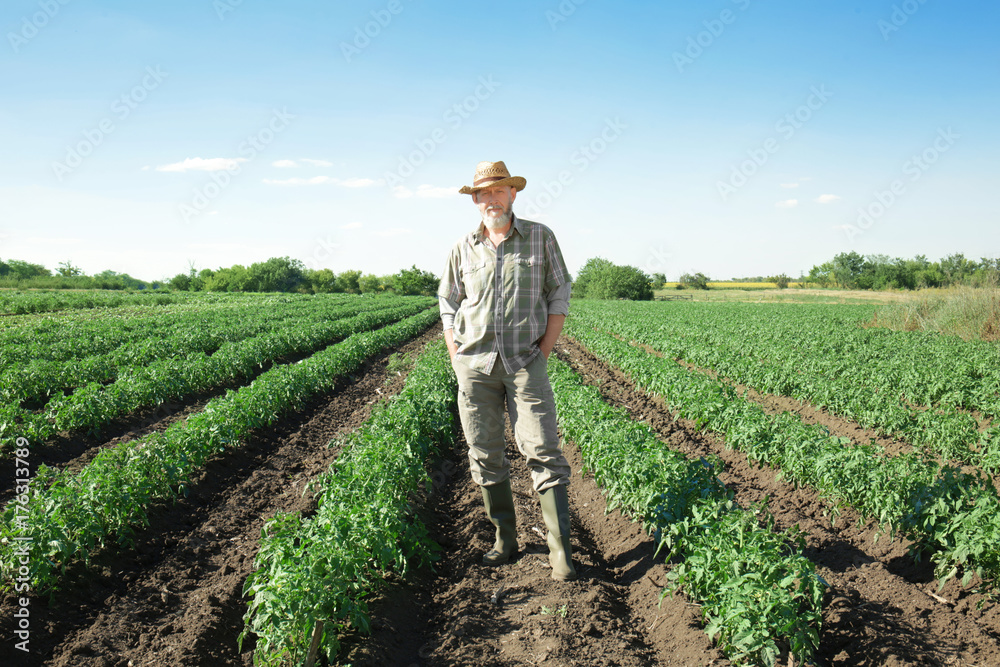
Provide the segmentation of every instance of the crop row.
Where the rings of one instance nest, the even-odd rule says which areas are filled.
[[[256,378],[251,384],[210,401],[202,412],[159,433],[104,449],[78,473],[59,471],[40,466],[31,485],[32,493],[15,496],[4,509],[0,525],[0,563],[3,589],[8,589],[16,575],[31,582],[33,590],[45,590],[56,586],[60,572],[75,558],[87,559],[91,551],[116,537],[119,544],[130,544],[135,526],[148,525],[147,511],[152,502],[186,493],[191,474],[199,470],[210,456],[240,444],[254,429],[275,423],[283,413],[303,406],[310,398],[333,387],[338,380],[384,348],[408,340],[432,324],[438,316],[436,307],[381,329],[356,334],[296,364],[276,366]],[[23,555],[18,548],[30,544],[29,553]]]
[[[994,582],[1000,575],[1000,499],[990,480],[981,474],[968,474],[950,466],[941,466],[913,453],[890,458],[875,445],[849,446],[849,439],[833,437],[823,425],[807,425],[795,414],[768,415],[758,404],[740,397],[732,387],[701,373],[688,371],[672,360],[657,357],[571,317],[564,330],[599,358],[625,372],[639,387],[663,397],[676,414],[723,435],[727,445],[745,453],[750,461],[766,463],[781,469],[781,475],[793,483],[814,487],[837,508],[852,506],[864,517],[875,519],[889,534],[902,533],[914,541],[911,550],[918,559],[928,553],[942,582],[963,571],[965,584],[976,574]]]
[[[355,313],[374,307],[371,300],[335,298],[285,298],[268,296],[255,303],[237,300],[208,307],[202,304],[187,304],[139,314],[133,309],[117,309],[100,313],[100,317],[52,317],[38,318],[0,331],[0,345],[5,351],[0,366],[7,387],[15,377],[7,374],[20,370],[23,376],[30,376],[47,368],[88,359],[97,361],[108,370],[143,363],[144,359],[157,358],[182,353],[189,348],[211,351],[212,345],[247,337],[273,328],[280,322],[305,318],[326,310],[336,318],[338,309],[352,305]]]
[[[668,550],[667,559],[677,562],[668,575],[672,583],[664,593],[681,587],[700,608],[710,635],[734,664],[774,665],[784,650],[799,660],[808,662],[818,646],[825,585],[810,561],[789,546],[802,540],[794,529],[783,534],[773,532],[773,519],[762,505],[744,511],[717,477],[718,461],[692,460],[668,448],[647,425],[632,420],[623,409],[612,407],[603,401],[598,390],[584,384],[564,362],[550,359],[549,372],[555,392],[563,435],[580,449],[586,465],[608,497],[608,510],[621,507],[655,534],[659,547]]]
[[[177,398],[223,385],[229,381],[248,377],[268,363],[287,355],[310,353],[359,330],[370,330],[427,308],[427,300],[406,302],[379,310],[373,310],[339,320],[297,323],[253,338],[226,343],[209,355],[202,353],[160,359],[149,364],[120,371],[115,381],[108,385],[93,382],[78,388],[71,395],[59,395],[50,400],[45,409],[36,413],[11,403],[0,408],[0,449],[9,448],[17,437],[26,437],[32,442],[45,442],[61,430],[77,429],[96,430],[114,419],[128,414],[141,407],[157,405],[171,398]]]
[[[97,308],[110,308],[126,306],[162,306],[199,300],[203,293],[150,291],[133,292],[129,291],[81,290],[33,291],[8,291],[0,292],[0,314],[22,314],[48,312],[71,309],[78,310]]]
[[[443,342],[431,343],[408,376],[404,390],[377,409],[363,427],[341,440],[343,451],[328,471],[311,484],[319,502],[315,515],[278,514],[265,525],[253,572],[247,579],[243,593],[252,597],[240,643],[252,632],[256,637],[255,665],[302,664],[317,624],[322,622],[320,650],[332,662],[339,648],[338,634],[350,627],[367,633],[369,625],[365,596],[378,585],[386,571],[406,572],[412,561],[422,565],[431,561],[432,547],[423,524],[413,515],[411,501],[427,478],[425,462],[437,446],[454,438],[452,409],[455,399],[456,383]]]
[[[857,321],[837,320],[833,328],[827,320],[831,312],[822,306],[783,306],[779,317],[761,310],[762,305],[730,304],[708,309],[690,309],[690,303],[664,310],[664,304],[646,305],[627,310],[604,304],[587,304],[578,309],[581,321],[608,329],[611,321],[615,333],[667,355],[706,368],[760,392],[783,395],[808,402],[863,425],[929,449],[942,456],[972,462],[992,470],[1000,469],[1000,423],[983,430],[980,420],[970,410],[995,419],[1000,411],[1000,356],[995,347],[922,332],[902,332],[860,328]]]

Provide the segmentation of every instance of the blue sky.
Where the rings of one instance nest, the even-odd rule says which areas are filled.
[[[315,1],[189,0],[144,3],[106,0],[6,0],[0,10],[0,256],[55,266],[68,260],[90,274],[109,269],[147,280],[288,255],[315,267],[383,274],[414,265],[439,274],[451,245],[479,222],[469,198],[458,194],[480,160],[502,160],[529,183],[514,203],[515,213],[553,227],[572,272],[595,255],[674,278],[698,270],[715,279],[785,272],[793,277],[843,251],[936,259],[958,251],[972,258],[1000,256],[995,162],[1000,151],[1000,46],[995,33],[1000,7],[992,3],[950,0],[630,2],[579,0],[468,5],[409,0],[332,3]]]

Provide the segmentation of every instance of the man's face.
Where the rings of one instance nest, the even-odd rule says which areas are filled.
[[[511,220],[512,204],[516,197],[516,188],[509,186],[499,186],[481,189],[472,195],[475,204],[479,208],[484,225],[490,230],[503,229]]]

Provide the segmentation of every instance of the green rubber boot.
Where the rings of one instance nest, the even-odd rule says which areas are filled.
[[[547,541],[549,548],[549,559],[552,570],[550,577],[560,581],[574,580],[577,576],[572,561],[570,538],[570,519],[567,489],[566,485],[557,485],[539,493],[541,507],[544,521],[548,530]]]
[[[517,549],[515,507],[509,478],[504,481],[494,485],[481,487],[487,515],[490,520],[496,527],[496,541],[494,547],[483,556],[483,563],[487,565],[500,565],[508,562]]]

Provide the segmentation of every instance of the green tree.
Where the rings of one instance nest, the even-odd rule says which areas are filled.
[[[65,277],[73,277],[83,275],[82,269],[73,265],[69,260],[68,260],[59,264],[57,270],[58,275]]]
[[[365,294],[381,292],[385,290],[385,286],[383,278],[372,274],[363,274],[358,280],[360,292]]]
[[[807,280],[811,283],[816,284],[823,288],[828,287],[834,280],[834,266],[832,262],[828,261],[820,265],[811,267]]]
[[[864,266],[865,261],[864,257],[854,251],[847,253],[841,253],[835,256],[833,262],[833,278],[835,283],[843,287],[850,289],[856,288]]]
[[[336,275],[335,291],[353,294],[358,294],[363,292],[359,281],[363,273],[358,270],[348,270]]]
[[[653,294],[650,277],[636,267],[616,265],[602,258],[590,258],[581,269],[573,288],[574,295],[584,298],[606,299],[652,300]]]
[[[221,268],[208,278],[204,280],[204,290],[215,292],[243,292],[248,290],[251,280],[248,269],[242,265],[238,264],[227,268]]]
[[[271,258],[264,262],[252,264],[248,270],[250,279],[249,284],[250,291],[261,292],[293,292],[298,291],[307,284],[304,264],[299,260],[286,257]]]
[[[12,278],[20,280],[24,280],[39,277],[47,277],[51,276],[51,272],[42,265],[19,260],[12,259],[7,262],[9,270],[7,275]]]
[[[306,277],[310,290],[314,293],[327,293],[336,291],[336,276],[333,271],[327,268],[315,270],[307,270]]]
[[[191,276],[187,273],[179,273],[169,280],[168,283],[172,289],[180,291],[189,291],[191,286]]]
[[[573,284],[572,293],[575,297],[585,298],[589,296],[589,286],[596,276],[614,266],[610,261],[599,257],[595,257],[587,260],[579,272],[576,280]]]
[[[695,274],[683,274],[680,278],[680,283],[691,289],[700,289],[705,290],[709,289],[708,284],[710,280],[707,276],[700,272],[696,272]]]
[[[961,282],[972,275],[976,265],[974,261],[966,259],[963,253],[955,253],[941,260],[940,265],[941,271],[948,282],[953,283]]]
[[[406,295],[417,295],[432,296],[436,294],[439,283],[438,277],[433,273],[420,270],[414,265],[409,269],[404,269],[391,277],[390,286],[397,294]]]

